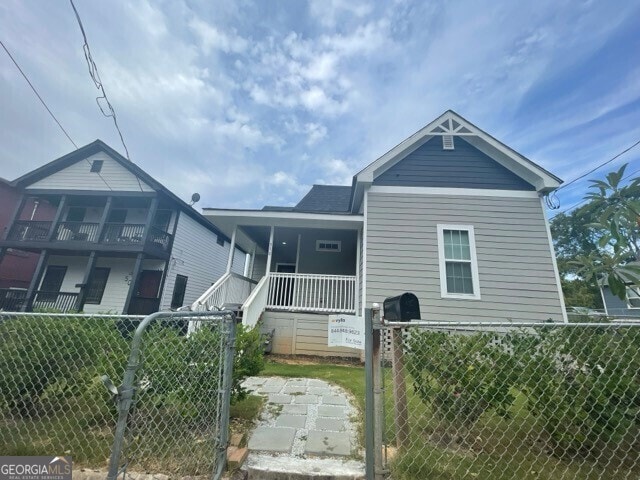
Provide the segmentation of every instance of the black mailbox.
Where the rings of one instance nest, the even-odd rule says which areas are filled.
[[[407,292],[397,296],[388,298],[383,302],[384,314],[384,319],[388,321],[408,321],[421,318],[420,311],[419,302],[416,296],[412,293]]]

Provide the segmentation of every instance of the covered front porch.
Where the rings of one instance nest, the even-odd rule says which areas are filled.
[[[219,211],[211,209],[204,212],[225,233],[229,235],[234,246],[238,246],[249,253],[244,280],[236,277],[232,281],[238,285],[234,290],[239,291],[239,284],[244,282],[250,287],[243,290],[248,293],[246,298],[235,297],[236,303],[242,305],[244,323],[250,325],[255,323],[264,310],[297,312],[334,313],[355,313],[359,307],[360,280],[359,263],[362,241],[361,236],[362,216],[305,214],[286,212],[256,211]]]

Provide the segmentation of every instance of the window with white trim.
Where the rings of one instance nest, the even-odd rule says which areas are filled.
[[[316,251],[323,252],[341,252],[341,241],[335,240],[316,240]]]
[[[627,305],[629,309],[640,309],[640,287],[627,287],[626,289],[627,301]]]
[[[440,267],[441,295],[446,298],[480,299],[480,294],[474,230],[473,226],[467,225],[437,225],[439,260]]]

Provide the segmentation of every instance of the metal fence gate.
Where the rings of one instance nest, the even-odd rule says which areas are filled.
[[[640,479],[640,324],[627,322],[536,323],[480,322],[383,322],[376,310],[366,312],[366,422],[367,478],[420,479]]]
[[[235,316],[230,312],[163,312],[144,317],[140,316],[16,313],[0,312],[0,452],[5,455],[72,455],[75,469],[84,467],[104,471],[107,478],[125,478],[129,472],[146,472],[164,474],[174,478],[197,476],[219,479],[225,464],[235,336]]]

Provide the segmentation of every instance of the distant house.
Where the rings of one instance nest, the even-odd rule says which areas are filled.
[[[37,254],[8,248],[0,259],[0,310],[11,310],[22,305],[22,298],[29,284],[36,267],[38,259]],[[11,218],[19,204],[22,192],[5,179],[0,178],[0,237],[6,233]],[[33,220],[44,220],[53,218],[55,211],[48,203],[29,198],[25,203],[22,215]]]
[[[567,321],[543,198],[559,186],[561,180],[449,110],[356,174],[351,186],[316,185],[293,207],[265,207],[260,210],[203,209],[203,213],[250,256],[247,279],[222,279],[197,300],[192,308],[206,308],[229,302],[239,304],[245,325],[255,325],[260,318],[266,330],[275,329],[274,352],[298,354],[353,355],[353,350],[327,348],[327,314],[334,313],[362,314],[364,308],[406,291],[417,294],[424,319],[452,321]]]
[[[191,207],[141,169],[98,140],[26,174],[10,184],[20,195],[16,207],[7,208],[13,214],[6,222],[6,230],[0,242],[0,258],[5,262],[14,251],[37,256],[37,261],[28,279],[17,279],[5,286],[23,287],[19,307],[24,310],[51,309],[63,311],[80,310],[91,313],[104,312],[132,314],[145,314],[190,303],[227,271],[242,273],[244,269],[244,254],[239,252],[233,265],[228,265],[230,238]]]
[[[605,281],[600,284],[600,289],[605,311],[608,316],[617,317],[640,317],[640,287],[633,287],[630,281],[626,289],[626,295],[625,299],[621,299],[612,293],[605,279]]]

